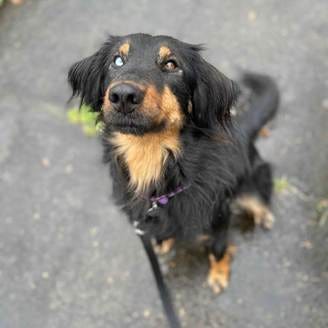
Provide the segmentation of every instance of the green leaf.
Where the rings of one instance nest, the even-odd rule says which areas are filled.
[[[72,108],[67,111],[67,117],[69,122],[73,124],[77,124],[80,123],[80,117],[79,110],[76,108]]]
[[[68,121],[72,124],[77,124],[81,125],[83,133],[88,136],[93,136],[97,135],[97,133],[101,132],[103,125],[100,123],[96,124],[98,113],[92,112],[90,108],[91,107],[85,106],[87,105],[82,105],[81,108],[72,108],[67,111],[67,117]]]
[[[274,189],[277,193],[281,193],[290,190],[291,186],[289,182],[286,177],[282,177],[274,179]]]
[[[97,135],[97,130],[95,126],[84,125],[82,128],[83,131],[85,135],[89,136],[87,137],[92,137]]]

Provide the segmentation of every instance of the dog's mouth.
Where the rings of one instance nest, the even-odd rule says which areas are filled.
[[[128,122],[130,123],[114,123],[110,126],[112,126],[112,130],[117,131],[122,133],[131,134],[142,134],[146,132],[147,128],[147,126],[139,124],[136,124],[132,122]]]
[[[115,112],[109,112],[104,118],[105,124],[109,126],[111,130],[127,134],[135,134],[140,135],[149,132],[158,131],[162,129],[165,124],[160,123],[160,124],[156,123],[148,117],[139,113],[132,113],[127,115]]]

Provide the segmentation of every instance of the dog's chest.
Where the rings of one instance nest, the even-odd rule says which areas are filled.
[[[149,186],[158,182],[162,176],[167,158],[170,152],[176,156],[180,150],[180,145],[177,135],[171,131],[170,133],[160,133],[148,134],[143,136],[139,136],[117,133],[113,135],[110,141],[114,146],[114,150],[115,154],[121,157],[126,168],[129,174],[129,186],[135,193],[139,194],[145,191]]]

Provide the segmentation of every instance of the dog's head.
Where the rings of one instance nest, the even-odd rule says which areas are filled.
[[[199,53],[202,47],[185,43],[167,36],[153,36],[145,34],[134,34],[120,37],[111,36],[105,44],[94,54],[74,64],[70,69],[68,78],[73,90],[73,95],[79,95],[82,102],[90,106],[95,111],[102,111],[102,118],[112,131],[116,131],[126,134],[140,135],[150,132],[173,128],[180,129],[186,124],[191,122],[198,127],[209,129],[216,128],[229,120],[229,111],[237,93],[237,89],[234,83],[201,57]]]

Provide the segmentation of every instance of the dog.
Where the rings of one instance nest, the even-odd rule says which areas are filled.
[[[74,64],[69,71],[68,80],[72,88],[72,97],[77,96],[94,111],[99,113],[99,119],[103,124],[104,161],[109,164],[115,199],[139,234],[146,234],[154,238],[163,251],[169,250],[176,240],[205,240],[209,255],[208,284],[216,294],[228,287],[231,262],[235,249],[228,241],[232,215],[236,212],[250,216],[255,224],[271,229],[273,218],[269,206],[272,190],[272,172],[270,164],[262,159],[254,144],[259,131],[276,113],[279,102],[279,93],[275,82],[268,76],[247,72],[243,73],[240,83],[231,80],[201,57],[202,46],[189,44],[168,36],[153,36],[146,34],[132,34],[125,36],[111,36],[96,53]],[[242,88],[250,90],[249,100],[245,106],[239,106],[238,101],[243,95]]]

